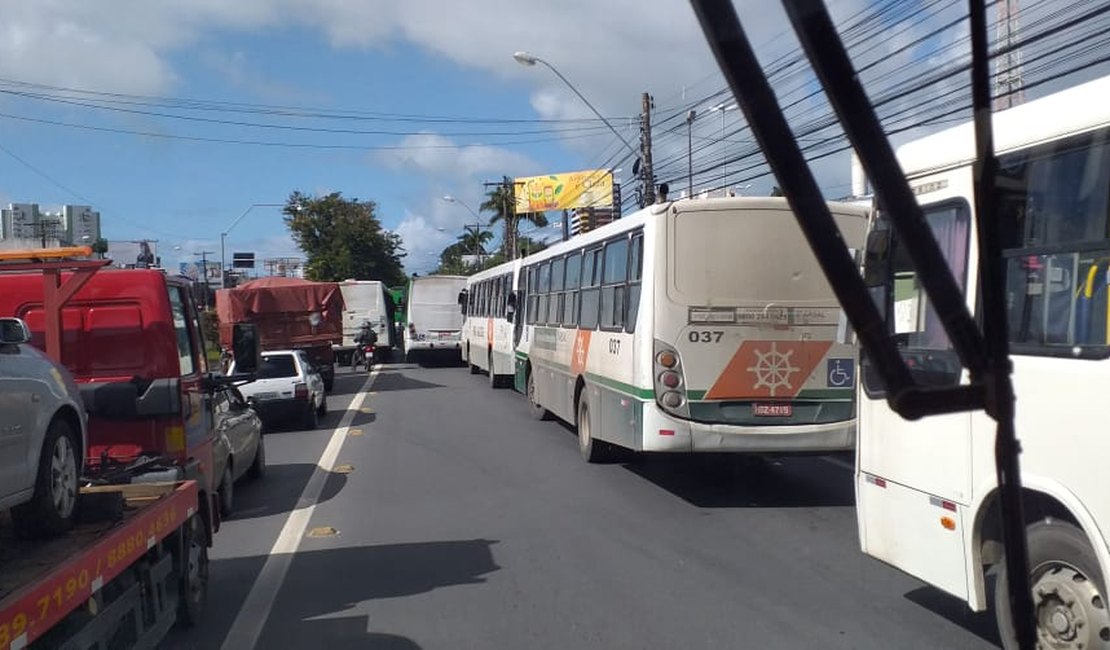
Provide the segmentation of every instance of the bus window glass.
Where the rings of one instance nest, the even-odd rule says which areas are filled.
[[[642,233],[633,237],[631,241],[629,272],[630,281],[628,291],[628,307],[625,328],[627,332],[634,332],[637,319],[641,289],[643,240]]]
[[[565,272],[565,258],[559,258],[552,261],[551,284],[551,296],[547,318],[548,323],[554,325],[560,324],[564,296],[562,292],[564,288]]]
[[[565,280],[566,293],[563,304],[562,325],[567,326],[575,326],[577,319],[578,291],[580,279],[581,265],[581,253],[575,253],[567,257],[566,265]]]
[[[583,289],[580,292],[580,314],[578,324],[581,329],[595,329],[598,324],[600,290],[597,287],[600,277],[598,260],[600,249],[595,249],[585,253],[581,275]]]
[[[604,268],[603,285],[601,291],[599,315],[600,325],[602,329],[618,329],[624,326],[625,301],[628,266],[628,255],[629,241],[626,237],[606,244],[604,250]]]
[[[1110,207],[1110,184],[1097,181],[1110,175],[1110,147],[1104,143],[1110,131],[1103,131],[1049,144],[1000,157],[998,206],[1006,259],[1006,300],[1011,341],[1017,350],[1030,353],[1032,347],[1070,349],[1075,346],[1105,346],[1110,339],[1107,320],[1107,281],[1110,264],[1110,242],[1107,237],[1107,218]]]

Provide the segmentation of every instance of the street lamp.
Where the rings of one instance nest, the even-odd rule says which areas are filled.
[[[524,51],[518,51],[513,54],[513,58],[519,63],[526,66],[533,66],[540,62],[549,69],[575,93],[593,112],[618,138],[629,150],[635,157],[640,154],[591,103],[586,98],[580,91],[549,62],[539,57]]]
[[[721,140],[723,168],[723,183],[725,187],[725,194],[728,195],[727,178],[728,173],[727,154],[727,146],[725,138],[725,128],[726,112],[738,108],[738,104],[727,104],[723,102],[710,108],[710,112],[720,112],[721,116]]]
[[[253,203],[240,215],[220,234],[221,258],[221,285],[223,278],[223,274],[226,267],[225,246],[226,237],[231,230],[256,207],[283,207],[285,204],[275,203]]]
[[[480,216],[467,204],[460,199],[450,195],[443,195],[442,200],[449,203],[458,203],[468,210],[472,214],[476,220],[475,227],[475,257],[480,263],[481,253],[481,248],[480,234],[482,229],[488,227],[487,223],[482,225]],[[464,229],[469,230],[470,225],[464,225]]]

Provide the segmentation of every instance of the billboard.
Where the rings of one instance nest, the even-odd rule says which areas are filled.
[[[159,259],[157,255],[157,242],[146,240],[136,240],[134,241],[108,241],[105,257],[112,261],[111,266],[115,268],[147,268],[159,266]]]
[[[515,210],[517,214],[589,207],[609,207],[613,205],[613,179],[610,170],[588,170],[541,176],[515,178]]]
[[[179,262],[179,273],[195,282],[206,281],[209,287],[218,288],[223,288],[223,280],[221,270],[221,263],[218,261],[207,261],[205,273],[205,265],[201,261],[187,262]]]

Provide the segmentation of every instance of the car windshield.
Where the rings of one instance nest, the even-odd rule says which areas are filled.
[[[298,374],[294,360],[293,355],[287,354],[280,355],[268,355],[264,356],[256,377],[260,379],[281,378],[296,377]]]

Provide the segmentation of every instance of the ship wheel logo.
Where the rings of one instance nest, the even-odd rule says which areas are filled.
[[[791,389],[790,376],[801,369],[792,365],[791,357],[794,351],[779,352],[774,342],[769,349],[766,353],[755,350],[756,359],[755,364],[747,369],[756,376],[756,382],[753,388],[757,389],[765,387],[769,389],[771,397],[775,397],[779,388]]]

